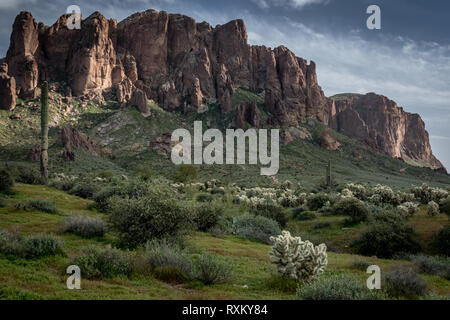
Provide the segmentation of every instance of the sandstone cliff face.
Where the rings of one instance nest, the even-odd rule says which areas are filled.
[[[365,142],[377,149],[393,156],[424,161],[437,168],[443,167],[432,154],[426,131],[420,116],[407,114],[387,98],[374,95],[337,101],[327,99],[317,81],[316,65],[296,56],[284,46],[273,49],[262,46],[250,46],[247,41],[246,27],[241,19],[213,27],[205,22],[198,23],[193,19],[184,15],[148,10],[132,15],[119,23],[96,12],[82,21],[81,30],[70,30],[66,28],[67,15],[61,16],[55,24],[49,27],[35,21],[29,12],[21,12],[15,19],[6,61],[9,66],[9,76],[15,79],[18,94],[25,98],[36,97],[38,81],[68,83],[67,91],[83,99],[102,99],[102,94],[114,94],[123,107],[135,104],[143,114],[150,114],[146,99],[152,99],[168,111],[179,109],[185,112],[203,112],[212,103],[220,104],[222,112],[227,113],[236,108],[235,124],[243,129],[247,123],[257,127],[265,125],[288,127],[294,127],[310,118],[318,120],[341,132]],[[269,115],[268,123],[262,123],[258,108],[253,104],[244,104],[233,106],[231,98],[239,86],[264,95],[265,107]]]
[[[63,81],[69,84],[74,95],[81,96],[114,88],[118,100],[125,104],[131,104],[133,96],[139,96],[139,102],[150,97],[170,111],[180,108],[202,112],[209,103],[219,103],[224,112],[232,111],[231,98],[236,88],[241,87],[264,93],[267,107],[272,116],[271,125],[296,125],[310,116],[326,123],[329,117],[326,99],[318,83],[314,64],[297,57],[288,48],[280,47],[273,50],[262,46],[249,46],[246,30],[243,20],[235,20],[214,28],[205,22],[199,23],[187,16],[149,10],[132,15],[119,23],[107,19],[97,12],[82,21],[81,30],[70,30],[66,28],[67,15],[62,15],[53,26],[49,27],[37,23],[29,12],[21,12],[15,20],[11,37],[11,43],[6,59],[10,66],[11,73],[16,79],[20,95],[24,97],[34,97],[38,81]]]
[[[419,115],[406,112],[393,101],[384,96],[371,93],[364,95],[354,95],[345,99],[331,100],[329,103],[331,107],[329,123],[331,128],[348,136],[356,139],[365,142],[372,147],[393,157],[427,163],[436,170],[444,167],[433,155],[429,141],[429,136],[424,124]]]
[[[0,65],[0,109],[7,110],[13,110],[16,104],[16,85],[14,77],[10,77],[8,74],[8,66],[5,62]]]

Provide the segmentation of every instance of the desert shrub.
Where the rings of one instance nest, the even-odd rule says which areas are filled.
[[[1,170],[0,171],[0,192],[7,193],[9,193],[14,185],[14,181],[9,172],[3,169]]]
[[[450,258],[446,257],[434,256],[429,256],[419,255],[412,257],[412,261],[414,265],[420,273],[424,273],[433,275],[437,275],[445,278],[450,279]]]
[[[144,181],[150,181],[155,175],[155,171],[147,165],[138,165],[134,170],[133,172],[133,176],[143,180]]]
[[[357,198],[361,200],[365,200],[367,196],[368,193],[365,186],[358,184],[352,183],[350,183],[345,186],[350,192],[351,190],[352,195]]]
[[[308,209],[307,208],[302,206],[302,207],[295,208],[291,210],[293,218],[294,218],[298,215],[306,211],[308,211]]]
[[[382,286],[387,293],[392,297],[399,298],[399,297],[414,298],[425,295],[426,291],[427,285],[426,281],[421,278],[413,269],[404,270],[400,269],[396,269],[384,274],[382,284]]]
[[[382,211],[374,212],[369,215],[368,220],[370,224],[380,222],[378,223],[396,224],[401,223],[399,224],[404,223],[405,220],[403,216],[399,215],[396,211],[390,210],[385,210],[387,211]]]
[[[212,193],[210,194],[217,194],[224,195],[225,193],[225,191],[223,187],[216,187],[212,188],[210,192]]]
[[[450,197],[447,197],[447,198],[440,201],[439,204],[439,211],[443,213],[444,213],[450,217]]]
[[[296,281],[278,274],[272,274],[267,280],[265,284],[267,288],[268,288],[273,291],[277,291],[289,293],[295,293],[299,284]]]
[[[198,170],[196,166],[186,164],[182,164],[178,166],[177,166],[172,175],[172,179],[177,182],[185,183],[194,180],[198,178]]]
[[[183,282],[193,278],[193,264],[186,250],[182,249],[178,244],[165,240],[151,240],[146,245],[144,259],[156,277],[161,280],[171,282]]]
[[[83,198],[88,199],[92,199],[95,193],[98,189],[98,185],[97,187],[94,183],[88,182],[79,182],[74,185],[68,192],[69,194],[77,196]]]
[[[408,218],[413,216],[419,209],[418,210],[418,205],[412,202],[406,202],[396,207],[396,212],[401,216],[404,218]]]
[[[234,233],[241,237],[249,240],[262,242],[264,243],[268,243],[271,236],[277,235],[281,233],[281,231],[276,221],[270,219],[262,216],[254,216],[247,214],[245,214],[236,218],[233,224]]]
[[[277,221],[280,226],[283,227],[285,226],[288,220],[287,214],[285,209],[281,206],[277,204],[272,201],[268,200],[257,204],[251,208],[251,212],[257,216],[261,216]]]
[[[125,183],[118,185],[107,186],[103,188],[99,191],[94,194],[93,199],[96,203],[96,207],[101,211],[108,211],[108,202],[111,197],[116,196],[120,197],[139,198],[143,197],[147,194],[150,189],[153,189],[153,184],[145,181],[137,180],[132,180]],[[174,190],[166,190],[169,192],[174,192]]]
[[[288,231],[283,231],[282,234],[276,237],[271,237],[270,239],[273,244],[272,247],[272,251],[269,253],[271,262],[276,265],[278,273],[283,276],[298,281],[311,281],[323,273],[328,263],[326,249],[327,249],[325,244],[321,244],[316,246],[308,240],[302,241],[300,237],[292,237]]]
[[[201,193],[197,195],[196,200],[199,202],[209,202],[213,201],[214,197],[211,194],[207,193]]]
[[[19,234],[14,234],[4,231],[0,231],[0,252],[6,255],[11,255],[26,259],[30,259],[48,256],[53,256],[59,254],[63,254],[62,246],[62,242],[53,235],[43,234],[31,235],[23,236]]]
[[[366,220],[369,214],[369,210],[362,201],[356,198],[343,198],[335,204],[333,208],[334,214],[339,215],[343,215],[348,216],[351,222],[354,223],[360,222]]]
[[[101,219],[97,219],[86,216],[72,216],[65,219],[61,228],[61,232],[72,233],[86,238],[101,237],[106,233],[107,228],[107,224],[103,221]]]
[[[316,223],[313,227],[313,229],[317,230],[320,229],[328,228],[332,225],[331,224],[330,222],[320,222]]]
[[[53,214],[59,213],[56,207],[56,204],[47,200],[43,199],[32,199],[25,202],[19,202],[16,204],[16,208],[21,209],[27,211],[40,211]]]
[[[326,205],[326,204],[329,200],[329,199],[328,195],[321,193],[320,193],[310,197],[307,201],[307,204],[308,208],[312,211],[316,211]]]
[[[135,247],[148,241],[154,239],[177,237],[187,229],[188,217],[187,208],[168,190],[164,188],[155,186],[142,198],[121,198],[117,196],[110,198],[108,203],[109,213],[109,219],[113,228],[118,231],[122,245],[129,247]]]
[[[439,206],[436,202],[432,201],[430,201],[427,205],[427,214],[431,216],[435,216],[435,215],[439,214]]]
[[[362,283],[348,275],[334,275],[320,278],[315,281],[300,286],[297,291],[297,296],[303,300],[381,300],[386,298],[382,291],[378,290],[370,290]]]
[[[0,208],[3,207],[5,207],[7,204],[6,199],[7,201],[7,198],[1,194],[0,195]]]
[[[28,166],[14,166],[10,168],[9,168],[14,180],[17,182],[21,183],[30,184],[43,184],[42,176],[41,175],[40,171],[32,167]]]
[[[387,186],[382,185],[378,185],[374,187],[372,191],[373,195],[369,198],[369,201],[376,204],[394,204],[392,205],[398,204],[398,200],[395,194],[391,188]]]
[[[376,222],[370,223],[368,228],[362,232],[359,239],[352,244],[356,249],[359,254],[370,256],[374,255],[380,258],[390,258],[396,254],[401,252],[410,253],[417,253],[421,248],[420,244],[417,240],[417,236],[411,227],[410,227],[405,223],[400,221],[394,224],[383,222]]]
[[[217,224],[224,211],[224,207],[220,204],[216,202],[211,202],[213,203],[208,203],[197,205],[194,208],[195,213],[194,217],[194,221],[196,225],[198,230],[203,231],[207,231],[211,228],[215,227]]]
[[[313,220],[316,219],[316,214],[314,212],[310,211],[305,211],[301,213],[296,215],[294,218],[299,221]]]
[[[363,271],[366,271],[369,266],[373,265],[374,264],[369,261],[360,259],[356,259],[351,262],[351,266],[356,269]]]
[[[71,264],[76,265],[80,268],[82,277],[89,279],[99,279],[112,278],[118,276],[129,276],[132,271],[132,267],[131,258],[126,254],[117,249],[112,248],[109,246],[102,248],[93,246],[89,246],[83,250],[83,254],[73,260]]]
[[[432,241],[431,245],[433,249],[436,253],[441,255],[450,256],[450,225],[448,225],[440,228],[440,229],[435,236]]]
[[[232,266],[230,262],[224,259],[212,254],[206,253],[202,253],[194,262],[194,270],[195,278],[200,281],[206,285],[221,283],[227,282],[231,280],[233,276]]]

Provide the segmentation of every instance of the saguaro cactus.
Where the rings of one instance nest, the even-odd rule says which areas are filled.
[[[331,182],[332,184],[331,177],[331,159],[330,161],[329,159],[328,164],[326,172],[326,179],[327,187],[330,188],[331,188]]]
[[[40,158],[41,174],[43,179],[46,185],[48,182],[48,115],[49,111],[48,106],[48,83],[44,82],[41,87],[41,154]]]

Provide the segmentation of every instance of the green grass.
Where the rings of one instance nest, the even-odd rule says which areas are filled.
[[[205,233],[194,233],[187,238],[187,245],[195,253],[208,252],[226,257],[232,261],[235,277],[231,283],[206,286],[195,284],[174,285],[157,280],[150,275],[140,274],[132,274],[129,278],[121,277],[100,281],[82,280],[82,290],[68,290],[65,285],[67,277],[65,270],[72,258],[79,254],[83,248],[89,245],[105,245],[114,241],[114,234],[108,234],[103,239],[84,239],[75,235],[57,234],[63,240],[66,255],[29,260],[0,256],[0,299],[295,299],[295,292],[291,292],[282,286],[273,284],[277,279],[274,266],[269,262],[268,255],[270,246],[246,240],[230,235],[220,239]],[[34,232],[55,232],[65,216],[76,214],[102,217],[103,214],[89,210],[90,201],[69,195],[49,187],[17,184],[14,189],[14,195],[7,200],[7,207],[0,208],[0,229],[19,230],[25,233]],[[352,261],[359,259],[369,261],[380,266],[383,272],[398,266],[409,266],[410,262],[381,259],[360,256],[346,253],[342,254],[329,252],[329,264],[325,272],[331,274],[348,273],[364,282],[367,277],[366,272],[353,268]],[[55,202],[61,215],[52,215],[36,212],[25,212],[12,207],[18,201],[33,198],[45,198]],[[325,237],[335,238],[341,236],[347,239],[348,235],[339,228],[342,217],[320,217],[315,220],[296,223],[299,230],[309,230],[317,221],[328,221],[333,225],[329,230],[325,230]],[[434,276],[422,275],[428,281],[432,294],[443,295],[450,293],[450,281]],[[422,212],[410,222],[422,225],[426,223],[432,229],[438,224],[444,223],[444,217],[425,217]],[[429,230],[419,231],[425,235]],[[234,205],[231,212],[238,210]]]

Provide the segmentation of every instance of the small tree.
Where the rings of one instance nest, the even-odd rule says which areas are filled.
[[[48,112],[49,114],[48,105],[48,83],[44,82],[41,87],[41,152],[40,161],[41,173],[44,183],[47,184],[48,182]]]
[[[175,170],[172,177],[174,181],[184,183],[194,180],[198,178],[198,170],[195,166],[186,164],[180,164]]]

